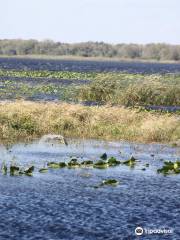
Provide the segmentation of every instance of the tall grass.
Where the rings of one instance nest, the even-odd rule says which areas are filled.
[[[78,105],[63,103],[37,103],[22,101],[18,101],[14,102],[0,103],[0,138],[1,142],[21,141],[28,140],[50,133],[58,134],[62,134],[68,137],[107,139],[122,140],[145,142],[170,142],[180,139],[180,123],[179,116],[175,115],[140,111],[137,109],[128,109],[121,107],[112,107],[108,106],[96,107],[87,107]]]
[[[34,71],[4,70],[0,70],[0,77],[8,77],[8,79],[12,77],[25,78],[34,78],[33,87],[31,81],[27,81],[21,84],[17,81],[11,80],[2,81],[3,88],[0,91],[0,99],[21,97],[26,99],[37,94],[48,94],[55,95],[62,100],[71,100],[75,101],[79,100],[86,101],[91,101],[120,104],[125,106],[148,105],[160,105],[173,106],[180,105],[180,74],[151,75],[122,73],[116,72],[101,73],[93,72],[80,72],[58,71]],[[74,80],[72,92],[70,87],[57,86],[61,83],[60,79],[66,79],[68,84],[68,79],[78,80],[80,79],[89,80],[90,84],[78,86]],[[57,79],[57,83],[50,82],[44,86],[40,80],[41,78],[52,79],[50,78]]]
[[[180,78],[173,76],[169,76],[169,78],[166,76],[153,76],[133,75],[125,74],[120,75],[112,75],[109,79],[109,75],[102,77],[97,78],[89,85],[83,86],[79,89],[79,93],[77,96],[77,98],[83,101],[92,101],[110,103],[120,104],[126,106],[149,105],[156,105],[175,106],[180,105]]]

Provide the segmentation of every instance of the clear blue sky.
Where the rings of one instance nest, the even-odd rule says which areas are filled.
[[[0,39],[9,38],[36,39],[40,40],[47,39],[51,39],[56,41],[67,42],[101,41],[113,43],[129,42],[139,43],[160,42],[164,42],[176,44],[180,44],[180,0],[0,0]]]

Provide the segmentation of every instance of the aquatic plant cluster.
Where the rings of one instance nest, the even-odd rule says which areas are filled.
[[[138,160],[132,156],[128,160],[122,161],[117,160],[115,157],[110,157],[109,159],[106,153],[105,153],[101,155],[99,160],[94,162],[95,161],[89,160],[79,161],[79,159],[75,157],[71,157],[70,161],[66,162],[47,162],[46,166],[37,169],[39,173],[43,174],[48,172],[51,169],[60,169],[64,168],[71,169],[102,169],[100,170],[106,169],[110,167],[116,167],[120,165],[125,165],[131,167],[129,168],[134,168],[137,164],[140,161]],[[28,167],[27,168],[18,166],[19,165],[15,163],[11,163],[9,167],[5,162],[2,163],[1,170],[2,174],[5,175],[9,174],[11,176],[33,176],[33,171],[34,173],[35,168],[33,165]],[[164,176],[172,174],[180,174],[180,162],[178,161],[174,162],[168,161],[170,162],[164,161],[164,165],[161,169],[157,169],[157,173],[161,173],[165,175]],[[120,181],[116,179],[108,178],[103,180],[97,185],[93,186],[94,188],[98,188],[106,186],[112,186],[114,187],[119,185]],[[140,169],[144,172],[150,166],[149,163],[145,163],[147,164],[143,164],[143,168]],[[86,177],[90,177],[89,173],[85,173],[80,176]]]
[[[68,80],[75,79],[94,79],[98,74],[99,73],[83,72],[79,72],[61,71],[44,71],[46,70],[40,71],[28,71],[22,70],[24,71],[12,70],[5,70],[1,69],[0,72],[0,76],[4,77],[8,77],[29,78],[45,78],[64,79]]]
[[[173,162],[169,161],[165,161],[164,164],[164,166],[156,171],[159,173],[163,173],[164,175],[175,174],[180,174],[180,161]]]
[[[101,159],[95,162],[94,162],[90,160],[86,160],[81,162],[78,161],[78,158],[74,157],[71,157],[71,160],[68,162],[48,162],[46,167],[45,167],[38,169],[39,173],[47,173],[49,169],[57,169],[66,168],[70,169],[83,168],[92,168],[105,169],[109,167],[114,167],[119,165],[120,164],[124,164],[133,167],[135,164],[136,158],[132,157],[128,160],[123,162],[117,161],[115,157],[108,158],[106,153],[105,153],[99,158]],[[1,169],[2,174],[5,175],[9,174],[11,176],[23,176],[21,175],[29,176],[33,176],[33,171],[34,173],[35,168],[33,165],[27,168],[21,167],[16,164],[11,164],[8,168],[7,163],[3,162]],[[119,181],[115,179],[105,179],[98,185],[93,187],[98,188],[104,186],[117,186],[119,183]]]
[[[20,175],[32,176],[34,170],[34,166],[31,166],[26,168],[17,166],[18,165],[12,164],[10,165],[8,169],[8,167],[4,161],[1,168],[3,175],[7,175],[9,173],[10,176],[22,176]]]
[[[3,99],[19,99],[17,98],[38,100],[38,96],[41,95],[41,100],[45,100],[48,98],[54,100],[54,99],[67,101],[80,102],[82,101],[91,102],[117,104],[128,106],[147,105],[153,105],[176,106],[180,105],[180,74],[166,74],[162,75],[158,74],[151,75],[143,74],[132,74],[120,72],[84,72],[62,71],[38,71],[2,70],[1,68],[0,73],[1,84],[0,93],[0,98]],[[82,82],[79,84],[78,80]]]

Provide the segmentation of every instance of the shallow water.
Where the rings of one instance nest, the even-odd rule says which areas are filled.
[[[2,146],[0,148],[0,160],[16,158],[14,161],[23,166],[34,164],[36,168],[35,172],[32,177],[22,176],[18,177],[0,176],[0,239],[27,240],[33,240],[37,239],[48,240],[71,240],[101,240],[136,239],[134,231],[137,226],[148,228],[173,228],[174,233],[170,235],[144,235],[142,239],[180,239],[180,176],[171,176],[165,177],[156,173],[156,169],[163,164],[162,159],[169,160],[176,160],[180,159],[180,152],[178,148],[171,148],[164,145],[154,145],[132,144],[121,142],[87,141],[70,140],[69,146],[48,144],[36,142],[28,144],[17,144],[12,146],[8,151]],[[51,169],[48,173],[40,174],[37,169],[44,166],[47,161],[65,161],[69,160],[70,156],[78,156],[80,160],[87,159],[97,160],[100,155],[105,152],[110,156],[115,156],[121,160],[130,158],[131,154],[140,160],[136,167],[132,169],[126,166],[120,166],[104,170],[92,169]],[[116,187],[107,187],[95,188],[102,180],[108,178],[114,178],[120,181],[120,185]],[[141,170],[145,163],[150,163],[150,167],[145,171]]]

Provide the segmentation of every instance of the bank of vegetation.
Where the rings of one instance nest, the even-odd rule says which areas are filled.
[[[131,109],[120,107],[105,106],[97,107],[87,107],[80,105],[61,103],[39,103],[23,101],[16,101],[14,102],[1,102],[0,107],[0,138],[1,142],[25,141],[40,137],[45,134],[61,134],[67,137],[74,138],[90,138],[114,140],[122,140],[144,142],[176,142],[180,137],[180,124],[179,115],[167,113],[148,112],[137,109]]]

